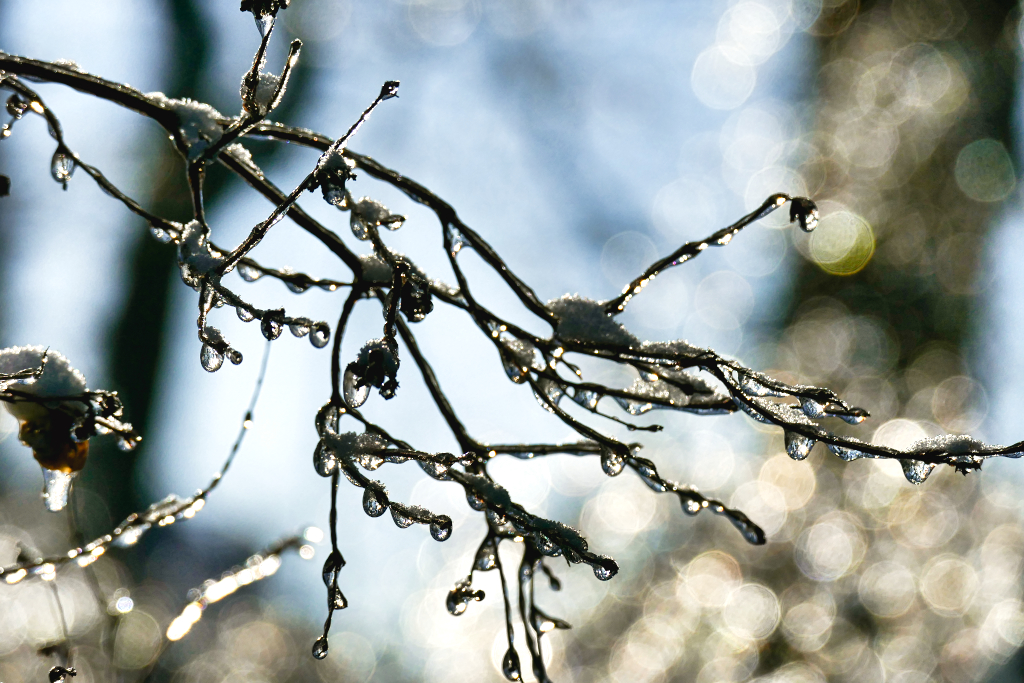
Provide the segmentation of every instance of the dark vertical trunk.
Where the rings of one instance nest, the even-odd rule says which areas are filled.
[[[874,235],[874,254],[858,272],[839,276],[860,266],[870,247],[855,248],[846,260],[830,261],[842,251],[842,245],[830,250],[826,230],[816,244],[808,240],[803,249],[812,258],[801,265],[795,286],[790,322],[812,297],[834,297],[852,314],[879,318],[898,340],[897,370],[907,367],[926,345],[941,341],[954,351],[962,346],[970,332],[972,307],[985,279],[978,269],[981,245],[1000,198],[1012,184],[1012,169],[997,167],[1012,156],[1010,119],[1016,83],[1015,22],[1017,2],[998,0],[963,5],[945,0],[866,2],[846,29],[819,39],[822,67],[818,80],[818,113],[813,147],[816,154],[803,168],[812,196],[834,210],[837,203],[865,219]],[[836,10],[833,22],[823,17],[817,28],[829,34],[847,24],[847,16]]]

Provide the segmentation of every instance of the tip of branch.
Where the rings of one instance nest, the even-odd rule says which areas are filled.
[[[817,226],[819,218],[819,213],[816,205],[812,200],[802,197],[794,197],[791,199],[790,218],[790,222],[799,221],[801,229],[807,232],[813,231]]]
[[[389,99],[398,97],[397,93],[400,83],[399,81],[387,81],[382,87],[380,95],[380,100],[383,101]]]

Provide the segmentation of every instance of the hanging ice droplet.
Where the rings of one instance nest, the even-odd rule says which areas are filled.
[[[313,643],[312,652],[313,657],[319,660],[326,658],[328,651],[328,642],[326,636],[321,636]]]
[[[323,441],[319,441],[314,451],[313,458],[313,462],[315,470],[321,477],[330,477],[338,463],[335,455],[330,449],[326,447]]]
[[[701,504],[697,499],[685,497],[681,501],[682,507],[684,512],[689,515],[696,515],[703,509]]]
[[[578,404],[591,411],[595,410],[600,399],[600,395],[596,391],[585,389],[577,389],[572,398]]]
[[[474,561],[474,568],[479,571],[488,571],[494,569],[497,565],[497,550],[493,540],[489,540],[479,548]]]
[[[618,566],[611,560],[606,558],[606,564],[593,564],[593,571],[596,577],[597,578],[602,581],[607,581],[616,575],[618,571]]]
[[[254,18],[261,37],[266,37],[273,27],[275,22],[275,16],[269,13],[264,13],[258,15],[254,14]],[[325,643],[325,653],[326,651],[326,641]]]
[[[42,495],[46,509],[51,512],[59,512],[67,506],[69,495],[73,481],[77,473],[73,472],[68,473],[43,468],[44,485]]]
[[[434,519],[430,524],[430,532],[432,537],[437,541],[442,542],[448,539],[452,532],[453,525],[451,519],[443,514]]]
[[[51,175],[56,182],[62,183],[66,190],[68,180],[73,174],[75,167],[75,160],[59,148],[54,154],[51,160]]]
[[[237,350],[230,347],[226,350],[225,354],[228,359],[231,363],[235,365],[239,365],[243,361],[243,357],[241,353]]]
[[[244,261],[240,261],[237,266],[236,269],[241,278],[248,282],[254,282],[263,276],[263,273],[256,267]]]
[[[400,528],[407,528],[413,524],[414,520],[403,512],[397,504],[393,504],[391,507],[391,512],[393,520],[396,526]]]
[[[295,337],[300,338],[305,336],[310,332],[310,328],[312,324],[312,321],[306,318],[297,318],[288,325],[290,331]]]
[[[254,315],[242,306],[237,306],[236,311],[237,317],[243,322],[249,322],[254,319]]]
[[[606,475],[611,476],[616,476],[622,472],[625,462],[624,457],[610,448],[602,448],[601,457],[601,466]]]
[[[15,120],[20,119],[28,109],[30,105],[28,101],[22,98],[17,93],[13,93],[6,102],[6,110]]]
[[[349,406],[357,408],[365,403],[369,395],[370,388],[369,384],[359,386],[359,377],[351,370],[347,369],[344,375],[344,394],[346,402]]]
[[[510,646],[503,658],[502,667],[502,671],[507,680],[513,681],[517,681],[521,680],[521,667],[519,657],[515,649]]]
[[[168,232],[161,228],[156,226],[151,226],[150,231],[151,235],[158,241],[165,244],[171,241],[171,236]]]
[[[212,373],[218,370],[222,366],[224,359],[224,355],[208,344],[203,344],[201,348],[200,358],[202,367],[207,371]]]
[[[339,571],[345,566],[345,561],[338,550],[333,550],[326,559],[322,572],[322,576],[325,586],[331,588],[335,585]]]
[[[799,434],[794,432],[785,432],[785,445],[787,453],[792,460],[803,460],[807,458],[815,443],[814,439]]]
[[[326,346],[330,339],[330,328],[327,322],[320,321],[313,324],[310,330],[309,337],[310,343],[316,348],[322,348]]]
[[[858,450],[853,449],[833,444],[827,444],[827,448],[835,455],[847,462],[855,460],[864,457],[864,453]]]
[[[450,591],[446,599],[446,608],[452,616],[458,616],[466,612],[469,601],[480,601],[484,599],[485,595],[484,591],[480,590],[472,590],[468,579],[458,582],[455,587]]]
[[[901,459],[900,462],[906,479],[912,484],[919,485],[924,482],[935,468],[934,464],[912,459]]]
[[[339,610],[347,608],[348,604],[347,600],[340,589],[332,588],[329,591],[329,605],[332,610]]]
[[[805,398],[801,398],[801,408],[806,416],[814,419],[825,417],[825,413],[823,405],[813,400]]]
[[[365,513],[371,517],[378,517],[384,514],[389,505],[388,497],[385,492],[369,487],[364,490],[363,499],[363,508]]]
[[[449,238],[450,244],[450,253],[452,257],[457,255],[465,245],[465,238],[462,232],[454,226],[448,225],[446,228],[446,232]]]
[[[281,334],[283,330],[283,326],[280,321],[267,314],[261,321],[261,332],[266,339],[271,341],[277,339]]]

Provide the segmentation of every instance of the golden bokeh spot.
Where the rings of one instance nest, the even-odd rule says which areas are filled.
[[[867,265],[875,251],[875,238],[871,226],[859,215],[843,210],[823,217],[814,233],[811,235],[809,248],[812,260],[825,271],[834,275],[851,275],[860,271]]]

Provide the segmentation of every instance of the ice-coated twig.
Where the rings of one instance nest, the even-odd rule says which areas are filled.
[[[798,221],[803,230],[809,232],[816,227],[818,220],[818,209],[811,200],[800,197],[792,197],[783,193],[777,193],[769,197],[756,209],[729,226],[722,228],[703,240],[696,242],[688,242],[669,255],[655,262],[642,274],[625,286],[621,294],[606,304],[605,311],[610,315],[621,313],[631,298],[640,293],[645,286],[664,270],[682,264],[696,257],[710,246],[726,246],[738,232],[748,225],[768,215],[789,201],[791,205],[790,221]]]
[[[269,577],[276,573],[281,564],[281,557],[286,551],[295,550],[304,559],[312,559],[315,550],[306,542],[322,536],[322,532],[313,526],[305,530],[303,534],[286,537],[276,542],[261,552],[253,555],[246,559],[244,566],[222,575],[220,579],[209,579],[199,587],[191,589],[188,593],[189,601],[178,616],[171,621],[164,633],[168,641],[177,641],[185,637],[202,616],[207,607],[234,593],[240,588]]]

